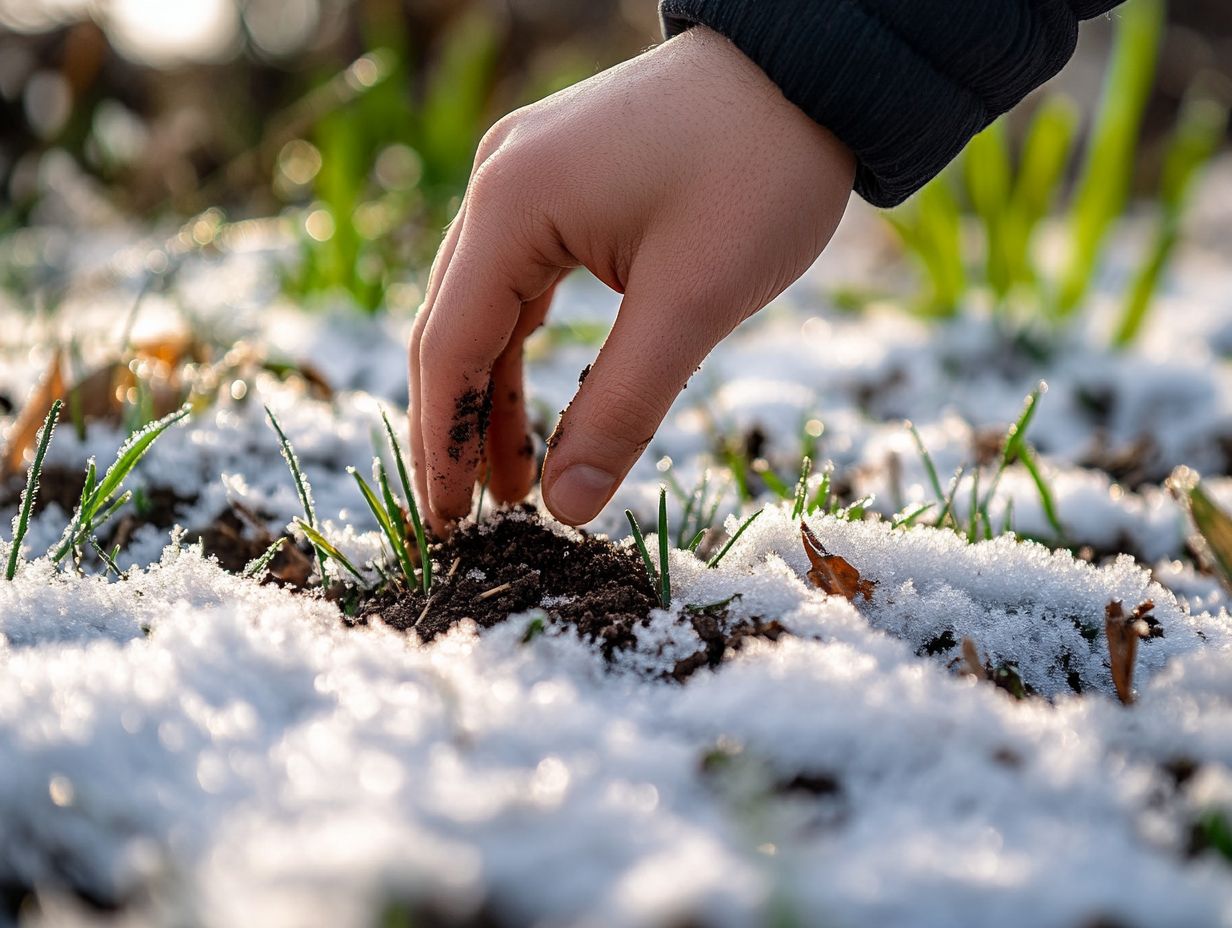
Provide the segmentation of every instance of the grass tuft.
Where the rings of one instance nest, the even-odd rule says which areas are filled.
[[[400,443],[385,411],[382,409],[382,418],[388,438],[406,503],[418,552],[421,572],[421,587],[426,596],[430,591],[432,579],[431,560],[424,525],[411,486]],[[405,523],[405,517],[401,520]]]
[[[248,563],[243,570],[241,576],[247,579],[259,579],[263,578],[274,558],[287,540],[285,536],[281,536],[273,541],[262,554]]]
[[[132,434],[119,449],[116,460],[108,469],[100,480],[96,482],[97,471],[93,460],[88,463],[86,480],[78,507],[58,546],[52,554],[53,561],[59,563],[71,552],[80,552],[85,544],[93,539],[99,530],[133,495],[129,490],[117,497],[124,481],[153,444],[169,428],[189,415],[190,407],[184,407]]]
[[[661,484],[659,497],[658,516],[658,548],[659,566],[656,568],[645,542],[644,534],[636,518],[631,510],[625,509],[625,515],[629,522],[634,543],[642,559],[652,587],[656,592],[663,608],[669,608],[671,600],[671,589],[668,553],[670,542],[668,535],[667,502],[667,487]]]

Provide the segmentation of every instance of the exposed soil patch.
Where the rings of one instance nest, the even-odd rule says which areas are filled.
[[[463,527],[447,543],[435,545],[432,559],[443,568],[434,578],[430,599],[417,589],[397,596],[386,595],[364,605],[356,622],[365,623],[374,617],[399,630],[413,630],[427,642],[468,618],[486,629],[505,621],[509,615],[540,608],[556,623],[572,627],[581,638],[596,643],[607,660],[636,645],[635,628],[646,624],[658,602],[639,557],[604,538],[579,532],[576,538],[551,530],[532,507],[523,505],[483,523]],[[698,653],[678,662],[668,676],[681,681],[702,667],[715,667],[727,652],[751,636],[774,640],[785,632],[778,623],[755,619],[730,622],[725,603],[722,609],[683,610],[679,621],[690,623],[702,640]]]
[[[69,468],[48,463],[42,470],[38,492],[32,512],[37,515],[53,502],[57,503],[63,512],[70,515],[79,503],[85,479],[84,467]],[[25,472],[14,476],[0,488],[0,508],[17,507],[26,482]]]
[[[187,541],[200,541],[206,554],[214,556],[222,568],[233,573],[241,573],[249,563],[262,556],[276,538],[265,527],[266,520],[262,514],[254,513],[234,502],[229,508],[221,512],[204,527],[189,531]],[[288,537],[268,565],[262,580],[297,589],[307,588],[312,573],[313,563],[310,553]]]

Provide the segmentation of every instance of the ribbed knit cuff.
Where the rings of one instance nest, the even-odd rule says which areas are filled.
[[[666,36],[676,35],[694,24],[703,24],[728,37],[778,85],[787,98],[844,142],[859,159],[854,190],[875,206],[897,205],[941,170],[979,130],[1066,63],[1076,42],[1077,18],[1065,0],[907,0],[899,3],[870,0],[661,0],[660,11]]]

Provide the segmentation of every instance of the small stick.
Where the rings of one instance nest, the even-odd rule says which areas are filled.
[[[506,591],[512,587],[513,583],[511,581],[499,585],[483,592],[476,596],[476,600],[484,600],[497,595]]]
[[[420,614],[412,627],[417,629],[427,615],[431,605],[431,596],[429,598]]]
[[[450,568],[447,573],[446,579],[450,579],[454,576],[460,564],[461,558],[457,556],[452,563]]]

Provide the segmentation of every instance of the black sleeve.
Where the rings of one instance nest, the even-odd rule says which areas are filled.
[[[699,22],[727,36],[779,86],[786,97],[843,141],[858,157],[855,191],[876,206],[892,206],[902,201],[942,169],[973,136],[1059,70],[1073,54],[1079,21],[1105,13],[1120,0],[659,0],[664,30],[669,37]]]

